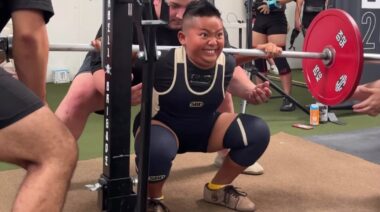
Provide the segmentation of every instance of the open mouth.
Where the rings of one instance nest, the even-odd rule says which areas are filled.
[[[214,55],[218,53],[218,50],[216,49],[205,49],[204,52],[208,55]]]

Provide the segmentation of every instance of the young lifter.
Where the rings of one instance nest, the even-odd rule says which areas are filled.
[[[253,211],[255,207],[254,203],[248,198],[246,193],[237,190],[231,183],[247,167],[251,165],[264,153],[270,138],[269,128],[263,120],[253,115],[217,112],[217,108],[223,101],[225,92],[228,91],[233,95],[246,99],[249,103],[256,104],[268,101],[271,94],[268,81],[257,85],[253,84],[244,72],[234,72],[236,64],[234,56],[223,53],[224,39],[223,24],[219,12],[213,5],[206,1],[194,1],[189,4],[183,16],[183,25],[178,37],[182,47],[170,51],[161,57],[155,66],[154,99],[154,107],[157,112],[153,114],[151,130],[150,159],[148,193],[150,200],[160,202],[161,211],[168,210],[160,201],[163,196],[162,189],[166,179],[169,175],[172,162],[177,153],[194,152],[214,152],[227,148],[231,149],[223,164],[212,180],[204,185],[204,197],[205,201],[240,211]],[[257,47],[268,53],[269,57],[281,53],[281,49],[273,44],[264,44]],[[136,153],[141,145],[139,130],[136,129]],[[139,119],[134,120],[138,123]]]

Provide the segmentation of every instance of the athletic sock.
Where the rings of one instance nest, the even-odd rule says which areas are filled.
[[[156,200],[160,201],[164,199],[164,195],[160,196],[162,197],[153,197],[155,198],[148,197],[148,200]]]
[[[211,182],[210,181],[207,185],[207,187],[211,190],[218,190],[226,186],[223,184],[215,184]]]

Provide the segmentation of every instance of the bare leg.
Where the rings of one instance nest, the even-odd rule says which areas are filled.
[[[224,134],[227,130],[231,123],[235,118],[237,114],[231,113],[222,113],[219,117],[215,124],[214,128],[209,140],[208,152],[212,152],[217,151],[223,148],[223,140]],[[238,165],[229,159],[227,156],[222,166],[216,174],[211,182],[218,184],[229,184],[247,167],[242,167]]]
[[[288,73],[284,75],[280,75],[281,84],[283,88],[285,93],[289,95],[291,94],[291,85],[292,77],[291,73]]]
[[[286,94],[290,95],[292,86],[291,83],[292,77],[291,73],[287,73],[289,74],[281,75],[280,74],[280,78],[283,89]],[[272,35],[269,35],[268,37],[268,41],[273,43],[277,45],[278,46],[285,46],[286,44],[286,34],[276,34]],[[279,71],[281,71],[280,69]]]
[[[82,73],[75,77],[70,87],[68,92],[58,107],[55,113],[60,120],[64,122],[74,136],[76,140],[78,140],[83,131],[88,118],[91,113],[95,111],[100,110],[104,108],[104,101],[103,97],[96,89],[93,81],[93,77],[91,73],[87,72],[88,73]]]
[[[246,167],[244,167],[240,166],[231,160],[230,157],[227,156],[224,161],[223,165],[222,166],[219,170],[214,177],[211,182],[217,184],[224,185],[232,183],[232,182],[238,175],[244,171]]]
[[[77,161],[77,147],[74,139],[67,129],[54,115],[49,109],[45,106],[11,125],[0,130],[0,160],[20,165],[26,169],[27,173],[21,185],[13,206],[13,211],[59,211],[62,209],[71,178]]]
[[[232,96],[231,94],[227,92],[224,99],[223,103],[219,106],[218,111],[221,112],[234,113],[234,108]],[[257,162],[256,163],[246,168],[243,173],[245,174],[260,175],[264,173],[264,170],[262,166]],[[224,149],[217,152],[217,155],[214,161],[214,164],[218,167],[222,166],[223,162],[229,151],[228,149]],[[235,67],[235,71],[241,71],[246,72],[239,66]]]
[[[222,205],[226,207],[240,211],[254,211],[255,205],[243,192],[239,192],[236,188],[230,185],[237,176],[243,172],[246,167],[241,166],[236,163],[232,161],[228,155],[225,159],[223,164],[211,181],[212,182],[205,185],[204,190],[204,200],[211,203]],[[231,123],[235,118],[237,114],[227,113],[222,113],[218,118],[215,124],[211,135],[209,141],[208,148],[208,152],[218,151],[221,148],[223,148],[223,141],[224,135]]]
[[[148,197],[153,199],[154,198],[159,198],[163,196],[163,192],[162,192],[165,182],[166,181],[161,181],[163,182],[153,183],[148,183]]]
[[[252,31],[252,44],[253,46],[251,47],[255,48],[258,46],[256,45],[267,43],[268,41],[267,35],[265,34],[260,33],[258,32]],[[256,77],[255,80],[256,84],[263,83],[263,81],[258,77]],[[259,70],[264,74],[266,74],[261,71],[266,71],[264,70]]]
[[[234,113],[234,107],[233,103],[232,96],[230,93],[226,92],[225,98],[221,105],[219,106],[218,111],[221,112],[225,112]],[[224,158],[228,153],[228,149],[225,149],[218,151],[218,156]]]

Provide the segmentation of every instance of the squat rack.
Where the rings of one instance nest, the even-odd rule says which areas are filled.
[[[98,200],[99,208],[103,211],[146,211],[147,193],[147,181],[149,162],[150,128],[154,62],[157,60],[156,49],[156,44],[155,25],[163,23],[153,21],[152,5],[150,0],[103,0],[103,21],[102,35],[103,39],[102,54],[102,65],[106,71],[105,82],[105,95],[103,172],[98,180],[101,187],[98,194]],[[140,153],[138,169],[139,170],[137,195],[133,190],[133,180],[130,175],[129,171],[130,167],[130,151],[131,89],[132,52],[133,32],[134,25],[139,36],[140,51],[144,51],[143,85],[143,96],[141,106],[141,132],[143,144]],[[139,32],[140,28],[144,25],[145,32],[142,38]],[[142,20],[143,13],[147,20]]]

